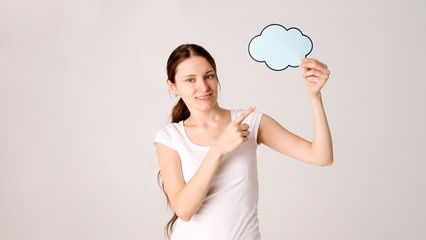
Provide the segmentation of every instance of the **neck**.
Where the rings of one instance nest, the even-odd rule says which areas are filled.
[[[227,112],[225,109],[222,108],[221,109],[217,103],[213,108],[205,111],[196,109],[190,109],[190,113],[191,113],[189,118],[185,120],[185,123],[188,127],[188,125],[197,126],[206,126],[215,125],[222,120],[225,116]]]

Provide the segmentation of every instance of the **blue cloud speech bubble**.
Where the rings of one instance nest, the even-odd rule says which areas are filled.
[[[254,37],[249,44],[249,54],[255,61],[264,62],[270,69],[278,71],[285,70],[288,66],[297,67],[301,63],[301,59],[306,58],[308,54],[312,51],[313,45],[310,38],[302,33],[299,29],[294,27],[287,29],[281,25],[277,24],[272,24],[267,26],[262,30],[261,34]]]

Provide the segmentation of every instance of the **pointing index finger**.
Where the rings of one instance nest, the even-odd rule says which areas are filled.
[[[256,108],[257,107],[253,106],[249,108],[245,111],[233,121],[233,122],[237,124],[241,124],[248,115],[253,112]]]

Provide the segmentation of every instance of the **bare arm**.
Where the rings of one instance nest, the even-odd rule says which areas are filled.
[[[213,178],[223,157],[215,148],[211,148],[197,171],[188,183],[185,183],[181,168],[180,157],[176,151],[160,143],[156,143],[161,174],[167,195],[178,217],[185,221],[189,221],[194,213],[196,213],[205,198]]]
[[[333,160],[332,141],[324,111],[320,99],[314,99],[312,103],[314,111],[314,138],[312,143],[292,133],[279,124],[276,120],[265,114],[262,116],[258,132],[258,142],[263,144],[283,154],[293,158],[299,160],[312,164],[320,166],[324,166],[332,164]]]
[[[322,97],[320,91],[328,79],[330,72],[325,64],[313,59],[305,59],[300,66],[305,68],[304,75],[312,105],[314,121],[314,140],[310,142],[290,132],[269,116],[264,114],[261,120],[258,133],[258,142],[266,145],[279,152],[296,159],[312,164],[320,166],[326,166],[332,164],[333,158],[332,140],[327,120],[322,102]]]

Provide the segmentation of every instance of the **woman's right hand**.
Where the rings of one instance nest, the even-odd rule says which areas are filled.
[[[185,181],[182,170],[181,161],[178,153],[173,149],[160,143],[156,143],[160,168],[161,173],[166,191],[170,201],[177,216],[184,221],[189,221],[198,210],[206,197],[212,181],[221,162],[223,156],[233,151],[239,146],[248,140],[249,132],[249,126],[242,123],[249,114],[254,111],[255,107],[251,107],[239,116],[226,127],[212,146],[196,172],[188,182]]]
[[[233,151],[241,145],[248,140],[248,137],[250,133],[248,130],[249,129],[249,125],[245,123],[243,125],[242,123],[247,116],[255,110],[255,106],[252,106],[231,122],[223,131],[219,138],[215,142],[214,146],[219,153],[223,156],[228,154]]]

